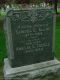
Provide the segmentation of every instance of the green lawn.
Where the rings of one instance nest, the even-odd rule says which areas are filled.
[[[2,28],[0,28],[0,65],[4,64],[2,63],[4,58],[5,56],[6,58],[6,52],[5,39],[4,32]]]
[[[60,59],[60,16],[57,16],[56,21],[57,22],[56,25],[56,34],[55,32],[56,36],[55,39],[56,37],[55,44],[55,51],[56,49],[55,54],[58,59]]]
[[[3,22],[5,15],[5,13],[0,11],[0,67],[3,63],[4,57],[6,57],[6,48],[5,41],[5,37],[3,27]]]
[[[56,29],[56,39],[55,43],[56,47],[55,45],[56,49],[55,47],[56,51],[55,50],[56,53],[55,54],[58,59],[60,59],[60,29]]]

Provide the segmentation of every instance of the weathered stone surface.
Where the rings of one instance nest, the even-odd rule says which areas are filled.
[[[60,75],[59,78],[57,74],[56,73],[57,76],[54,76],[55,72],[52,76],[51,72],[49,75],[46,75],[42,77],[40,76],[39,78],[38,75],[36,79],[36,77],[34,78],[28,78],[28,76],[24,78],[22,78],[17,76],[14,78],[10,80],[60,80]]]
[[[39,78],[38,75],[36,79],[36,77],[34,78],[28,78],[28,76],[23,78],[22,78],[19,76],[17,76],[11,79],[12,80],[60,80],[60,75],[59,78],[57,74],[57,76],[55,76],[51,74],[50,75],[46,75],[42,77],[40,76]]]
[[[9,65],[6,69],[6,66],[4,66],[4,74],[5,80],[59,80],[60,78],[60,62],[57,60],[55,60],[54,65],[52,62],[52,65],[47,64],[49,65],[44,67],[43,66],[40,68],[36,67],[38,68],[34,70],[32,69],[33,70],[30,69],[25,71],[24,69],[21,73],[19,70],[21,70],[16,68],[15,70],[14,68],[12,69]],[[6,62],[5,60],[5,65],[8,65]],[[29,68],[28,66],[27,68]],[[46,63],[45,62],[45,64],[46,64]],[[35,66],[36,66],[36,65],[35,64]],[[34,66],[33,67],[34,69]],[[21,67],[21,69],[22,69],[22,68]]]
[[[37,63],[45,61],[52,60],[54,59],[54,41],[53,43],[55,35],[54,34],[55,32],[54,31],[55,25],[54,27],[55,21],[54,23],[55,19],[54,10],[50,8],[51,9],[46,9],[48,8],[44,9],[44,7],[42,10],[39,6],[38,8],[34,7],[29,9],[16,10],[12,10],[8,12],[5,20],[5,31],[7,35],[7,43],[8,57],[10,61],[12,67],[23,66]]]

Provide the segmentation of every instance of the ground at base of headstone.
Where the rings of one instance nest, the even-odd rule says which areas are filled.
[[[60,80],[60,62],[58,60],[55,59],[55,60],[47,61],[42,63],[34,64],[33,65],[29,65],[29,66],[22,66],[23,67],[11,68],[11,66],[9,65],[8,59],[5,59],[5,61],[4,61],[4,77],[5,77],[5,80]],[[37,65],[39,65],[39,67]],[[35,69],[32,69],[35,68]],[[34,67],[32,68],[32,67]],[[29,69],[29,68],[31,68]],[[44,65],[45,65],[45,66]],[[44,66],[44,67],[43,67]],[[40,68],[39,68],[40,67]],[[20,70],[20,71],[19,71]]]

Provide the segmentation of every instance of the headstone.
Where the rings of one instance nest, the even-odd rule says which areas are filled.
[[[38,63],[45,61],[53,60],[54,58],[54,42],[53,44],[54,36],[54,21],[55,17],[54,19],[55,15],[54,17],[54,11],[53,9],[43,8],[38,8],[40,7],[36,8],[35,7],[33,8],[26,8],[26,9],[24,8],[20,10],[10,10],[7,14],[5,21],[5,28],[4,26],[7,35],[6,39],[8,54],[9,61],[12,67],[24,66],[27,65]]]

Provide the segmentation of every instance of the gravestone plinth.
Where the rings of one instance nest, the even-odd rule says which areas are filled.
[[[8,58],[11,66],[14,67],[23,66],[33,64],[42,62],[47,61],[53,60],[54,58],[54,40],[55,34],[54,36],[55,32],[54,33],[55,29],[55,25],[54,27],[55,23],[54,24],[55,20],[55,16],[54,14],[55,14],[53,9],[50,8],[49,10],[48,8],[44,9],[46,8],[34,7],[29,8],[31,7],[27,8],[23,8],[20,10],[10,10],[7,14],[5,21],[5,25],[4,28],[7,36],[6,39],[8,54]]]
[[[12,68],[10,64],[9,65],[9,61],[6,57],[6,59],[4,59],[4,76],[5,80],[56,80],[60,80],[60,62],[56,59],[44,62],[34,64],[20,67]],[[53,78],[54,78],[55,79],[53,79]]]

